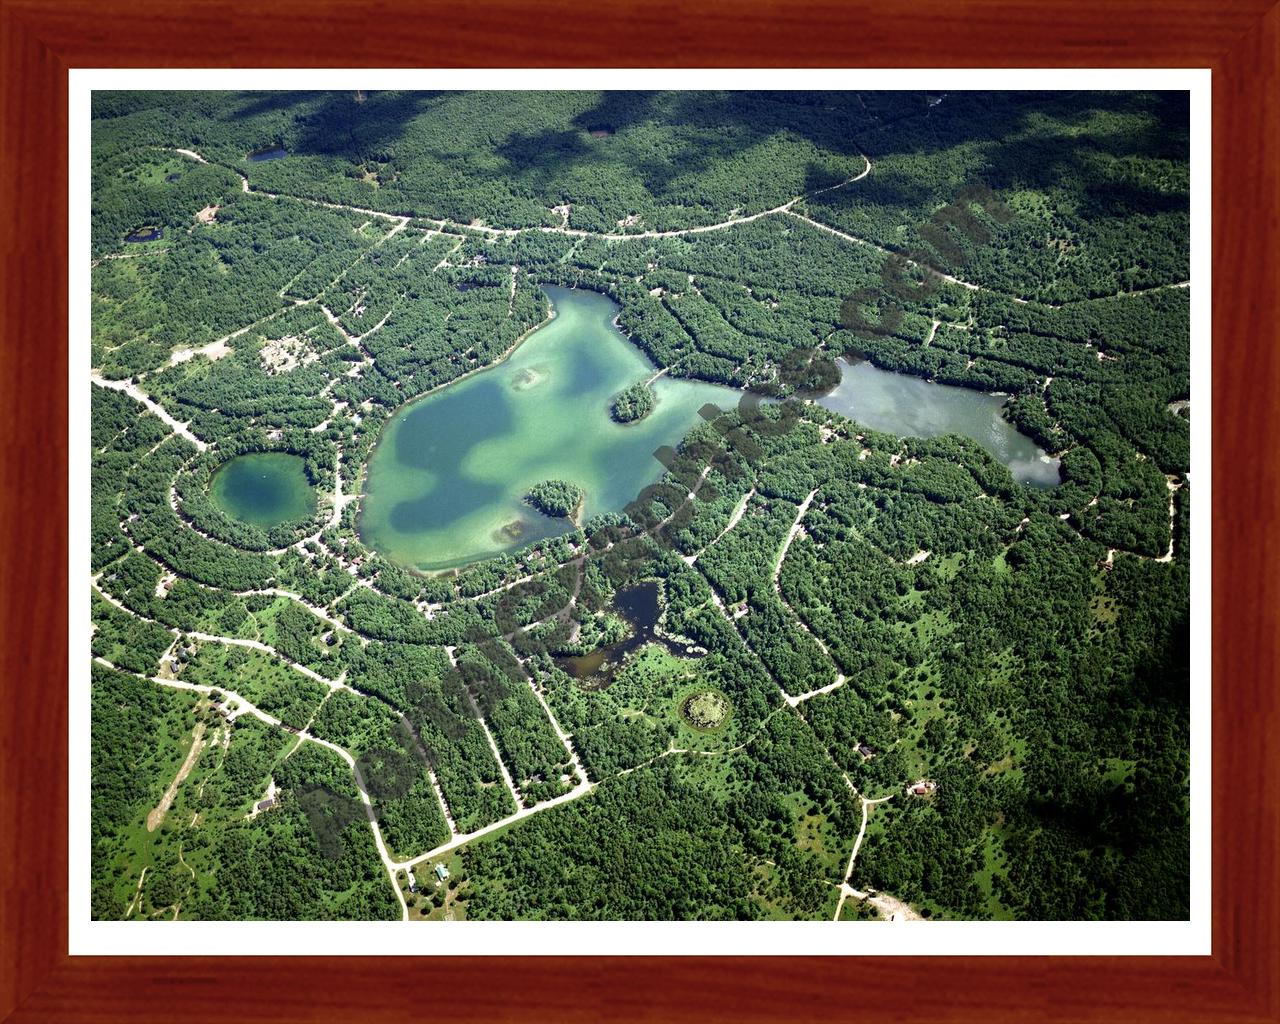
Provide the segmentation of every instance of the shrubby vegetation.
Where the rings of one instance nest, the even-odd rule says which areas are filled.
[[[387,920],[399,916],[396,900],[378,858],[364,813],[349,813],[319,830],[311,815],[332,812],[334,795],[345,799],[338,807],[360,806],[347,768],[334,753],[306,743],[274,770],[280,791],[278,808],[249,822],[238,822],[225,828],[209,852],[209,861],[219,866],[204,904],[197,908],[196,915],[212,919],[325,920]]]
[[[465,650],[458,659],[458,668],[471,693],[476,695],[476,709],[488,724],[513,780],[524,796],[526,806],[569,790],[579,781],[566,750],[554,732],[525,676],[524,670],[512,652],[499,646],[486,646],[485,652]]]
[[[715,221],[736,207],[746,213],[769,209],[806,190],[835,183],[862,171],[864,164],[849,137],[871,121],[851,94],[714,93],[697,102],[687,93],[565,92],[506,93],[498,104],[485,92],[426,94],[375,92],[358,101],[354,93],[293,94],[285,104],[263,104],[242,94],[150,93],[102,98],[94,104],[95,146],[104,164],[115,153],[148,144],[193,147],[214,164],[248,174],[253,188],[425,217],[516,226],[561,224],[554,208],[570,196],[570,226],[595,231],[637,230],[665,230]],[[291,154],[283,159],[250,164],[249,152],[280,145]]]
[[[166,918],[201,919],[387,919],[398,912],[363,813],[338,825],[335,848],[323,852],[307,817],[307,795],[322,786],[355,802],[355,791],[345,767],[335,755],[312,744],[296,746],[295,738],[246,716],[232,724],[223,720],[208,701],[193,693],[162,688],[145,679],[93,665],[92,742],[93,918],[101,920]],[[198,735],[203,745],[167,812],[157,824],[151,816]],[[261,795],[271,778],[277,787],[274,807],[247,820],[246,811]]]
[[[838,871],[839,847],[857,831],[857,814],[852,796],[798,721],[781,715],[723,771],[707,769],[705,758],[672,758],[606,782],[592,797],[537,815],[518,831],[468,846],[465,861],[472,889],[467,915],[473,919],[748,919],[829,917],[836,900],[827,878]],[[803,836],[808,849],[796,848]]]
[[[1128,93],[1053,97],[1037,94],[951,93],[925,116],[888,120],[858,135],[876,169],[859,188],[825,193],[806,204],[813,217],[892,249],[926,251],[940,268],[1008,293],[1049,302],[1104,296],[1188,278],[1188,121],[1185,95]],[[981,185],[997,191],[1013,215],[1000,221],[975,204],[963,211],[980,222],[983,234],[959,231],[960,211],[951,222],[932,220],[939,207],[955,202],[961,190]]]
[[[229,688],[249,699],[258,708],[280,719],[283,723],[296,729],[301,729],[308,725],[328,690],[324,685],[306,677],[257,650],[238,646],[207,643],[202,644],[183,672],[183,679],[208,686]]]
[[[164,627],[121,611],[95,594],[93,598],[92,611],[94,626],[91,648],[94,656],[104,658],[111,663],[141,674],[150,674],[157,670],[159,657],[172,645],[174,638]]]

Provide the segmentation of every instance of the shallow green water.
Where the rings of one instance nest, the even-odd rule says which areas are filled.
[[[283,522],[308,518],[316,508],[316,492],[308,480],[303,459],[295,455],[279,452],[247,454],[233,458],[218,469],[210,482],[210,493],[215,503],[228,515],[238,520],[263,528],[269,528]]]
[[[551,323],[533,332],[506,361],[405,406],[389,421],[370,460],[358,532],[366,544],[395,561],[427,570],[462,565],[572,530],[567,520],[545,517],[522,502],[530,487],[547,479],[564,479],[585,489],[582,519],[621,509],[664,472],[652,453],[662,445],[676,445],[698,419],[697,410],[709,401],[726,408],[737,406],[739,392],[705,383],[660,378],[652,384],[658,400],[654,411],[641,421],[624,425],[611,421],[609,401],[622,388],[655,372],[645,357],[611,323],[619,308],[608,298],[592,291],[546,288],[557,313]]]
[[[975,439],[1009,468],[1016,480],[1033,486],[1048,487],[1059,484],[1059,463],[1003,419],[1000,410],[1007,399],[964,388],[935,383],[917,377],[881,370],[866,361],[841,361],[842,380],[836,389],[818,400],[820,404],[875,430],[902,436],[932,437],[950,432]]]

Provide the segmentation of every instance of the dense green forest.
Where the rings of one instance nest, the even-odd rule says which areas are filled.
[[[584,495],[582,488],[563,480],[548,480],[535,485],[526,496],[526,501],[540,512],[551,517],[568,518],[574,516],[582,502]]]
[[[96,92],[93,99],[91,305],[92,914],[99,919],[883,919],[893,907],[941,919],[1185,919],[1189,913],[1190,270],[1187,98],[1177,93],[762,92],[258,93]],[[549,316],[544,284],[594,289],[616,302],[616,325],[661,374],[743,389],[736,410],[708,408],[680,444],[656,452],[658,480],[625,508],[581,523],[582,488],[557,477],[533,487],[526,501],[570,532],[442,573],[424,574],[366,545],[359,525],[366,464],[388,421],[404,404],[498,361]],[[1057,487],[1026,487],[976,440],[879,433],[811,401],[839,380],[839,357],[1007,398],[1002,416],[1061,464]],[[227,460],[256,451],[295,454],[318,498],[314,514],[265,528],[239,520],[211,499],[210,482]],[[632,424],[655,410],[655,384],[637,375],[610,403],[613,420]],[[642,580],[658,588],[653,622],[627,603]],[[700,694],[717,721],[686,713]]]
[[[611,406],[611,415],[617,422],[627,423],[642,419],[651,412],[656,401],[652,390],[647,382],[638,382],[625,389],[616,396]]]

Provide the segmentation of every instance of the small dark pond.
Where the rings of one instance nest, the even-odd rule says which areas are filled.
[[[281,147],[272,147],[251,152],[247,156],[248,162],[259,162],[278,159],[285,157],[289,155],[287,150]]]
[[[137,229],[130,234],[126,236],[125,241],[133,243],[143,243],[158,240],[163,237],[163,228],[152,226],[144,226]]]
[[[177,173],[172,173],[166,176],[166,182],[171,183],[178,181],[180,179],[181,175]]]
[[[575,679],[584,680],[590,689],[602,689],[612,682],[615,673],[629,654],[650,643],[661,643],[672,653],[682,657],[699,657],[699,651],[692,646],[659,633],[657,628],[660,615],[659,586],[655,581],[647,581],[617,592],[612,606],[632,627],[632,634],[615,644],[581,656],[555,658],[557,664]]]

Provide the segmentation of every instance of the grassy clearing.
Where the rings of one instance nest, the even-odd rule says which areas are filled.
[[[994,891],[994,881],[997,876],[1001,876],[1007,864],[1007,858],[1002,845],[1006,831],[1002,825],[986,828],[983,835],[982,866],[973,878],[984,900],[987,913],[991,920],[1011,920],[1013,915],[1000,901]]]
[[[467,919],[467,903],[471,896],[469,880],[465,876],[462,854],[456,850],[442,858],[421,864],[414,872],[417,884],[417,893],[409,893],[403,871],[397,875],[397,879],[409,904],[409,921],[463,921]],[[449,874],[448,880],[442,881],[433,873],[437,864],[444,864]]]
[[[203,643],[182,674],[185,680],[237,692],[257,707],[298,729],[305,726],[329,690],[325,685],[307,677],[276,659],[257,650],[217,643]]]

